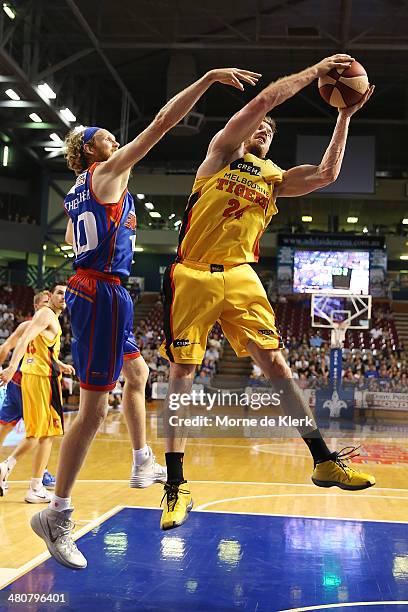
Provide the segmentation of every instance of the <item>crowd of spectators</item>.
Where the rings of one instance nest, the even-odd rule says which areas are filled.
[[[3,285],[0,290],[0,344],[4,342],[16,328],[18,324],[30,318],[30,313],[25,312],[14,303],[12,288],[10,285]]]
[[[402,344],[393,346],[386,330],[376,323],[370,331],[371,337],[376,340],[381,337],[382,348],[369,350],[356,348],[343,350],[343,385],[375,391],[408,391],[408,356]],[[286,342],[284,353],[294,378],[301,388],[319,389],[329,386],[330,370],[330,344],[318,331],[298,338],[292,335]],[[138,323],[135,330],[136,339],[150,372],[148,384],[147,397],[151,396],[153,382],[167,382],[169,375],[169,362],[159,354],[159,348],[164,338],[163,327],[163,304],[159,297],[146,318]],[[9,286],[2,286],[0,290],[0,344],[9,336],[19,323],[31,317],[33,313],[29,309],[21,310],[13,301],[13,289]],[[203,362],[197,369],[195,383],[209,384],[218,367],[223,348],[223,334],[218,323],[210,332]],[[71,344],[72,337],[68,312],[64,311],[60,319],[62,329],[61,344],[61,359],[67,363],[72,363]],[[258,366],[253,363],[253,371],[249,381],[250,386],[263,386],[265,380]],[[120,406],[123,380],[120,380],[111,398],[111,403]],[[376,309],[375,321],[382,321],[392,317],[392,313]],[[135,291],[133,297],[135,304],[140,300],[139,292]]]
[[[151,391],[151,387],[154,382],[167,382],[169,377],[169,364],[168,360],[162,357],[159,352],[159,348],[164,338],[163,325],[163,304],[159,299],[150,312],[147,319],[143,319],[136,325],[135,332],[136,341],[146,362],[149,367],[150,372],[148,384],[149,393]],[[210,382],[211,378],[215,373],[222,348],[222,335],[220,327],[217,324],[209,334],[207,346],[203,362],[197,369],[195,378],[195,382],[206,384]]]
[[[399,392],[408,392],[408,357],[402,344],[398,346],[392,346],[390,340],[385,340],[382,348],[378,350],[343,349],[342,382],[344,387],[351,387],[361,390]],[[330,345],[317,334],[309,336],[305,334],[300,341],[293,337],[287,342],[284,352],[293,376],[301,388],[321,389],[329,386],[330,378]],[[254,386],[262,386],[265,380],[258,366],[254,364],[250,384]]]

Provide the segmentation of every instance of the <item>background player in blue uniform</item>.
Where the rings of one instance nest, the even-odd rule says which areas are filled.
[[[20,366],[7,386],[3,403],[0,408],[0,444],[2,444],[6,437],[23,417],[23,410],[21,386],[21,375]],[[23,439],[22,441],[5,461],[0,463],[0,497],[4,495],[8,489],[7,480],[12,470],[15,466],[18,460],[31,448]],[[14,349],[25,328],[29,325],[29,321],[24,321],[14,331],[0,347],[0,366],[4,363],[10,351]],[[49,303],[49,291],[42,291],[34,296],[33,304],[35,312]],[[55,478],[46,470],[43,476],[43,485],[49,489],[53,489],[55,485]]]
[[[130,486],[141,487],[166,480],[166,471],[155,463],[151,450],[146,446],[144,391],[149,370],[139,352],[133,336],[133,308],[129,294],[120,284],[120,276],[129,276],[135,238],[136,217],[132,198],[127,189],[131,168],[174,126],[186,115],[209,87],[217,81],[243,90],[242,80],[255,86],[260,74],[236,69],[218,69],[209,72],[169,101],[145,130],[134,140],[120,149],[115,137],[105,129],[94,127],[69,134],[66,141],[68,166],[77,173],[77,180],[65,199],[64,205],[69,218],[66,240],[73,245],[76,258],[74,264],[76,274],[68,281],[66,301],[70,312],[73,337],[72,348],[74,363],[81,385],[79,413],[61,445],[55,494],[49,508],[35,515],[30,522],[34,531],[44,539],[51,554],[61,563],[73,568],[85,568],[88,562],[76,547],[71,535],[73,524],[70,518],[73,509],[71,503],[71,490],[93,439],[107,412],[108,391],[113,389],[122,367],[126,382],[123,397],[123,410],[132,442],[134,459]]]

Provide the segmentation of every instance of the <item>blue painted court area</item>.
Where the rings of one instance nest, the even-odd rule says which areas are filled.
[[[408,601],[408,525],[382,522],[367,522],[203,512],[192,512],[186,524],[177,530],[166,532],[159,531],[160,510],[125,508],[80,539],[78,543],[89,562],[87,570],[71,571],[49,559],[7,587],[1,594],[4,603],[5,592],[68,593],[69,605],[52,606],[53,610],[96,611],[225,612],[235,610],[269,612],[307,606],[352,602],[380,602],[377,606],[341,607],[336,609],[378,612],[382,610],[407,612],[408,605],[381,605],[381,601]],[[24,610],[50,610],[50,606],[25,606]],[[23,607],[2,605],[1,610],[17,610]]]

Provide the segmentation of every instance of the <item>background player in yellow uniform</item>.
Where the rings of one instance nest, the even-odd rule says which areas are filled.
[[[60,379],[60,373],[74,374],[74,368],[59,361],[61,329],[58,318],[65,307],[65,285],[56,285],[50,293],[49,305],[40,309],[29,323],[17,343],[9,366],[0,373],[0,384],[5,384],[9,382],[17,369],[19,362],[23,358],[21,369],[23,374],[22,382],[23,415],[26,431],[27,445],[36,446],[33,461],[33,476],[30,487],[25,498],[30,503],[50,502],[50,496],[42,484],[43,473],[48,462],[54,436],[63,436],[62,397]]]
[[[280,350],[281,342],[275,324],[274,313],[259,278],[249,264],[258,260],[260,238],[277,210],[275,202],[278,196],[301,196],[334,182],[339,174],[345,149],[350,118],[372,96],[372,86],[360,103],[352,107],[340,109],[331,141],[319,165],[305,165],[292,168],[285,172],[266,158],[275,130],[275,123],[266,115],[269,111],[333,68],[347,68],[353,59],[347,54],[336,54],[299,73],[282,78],[267,87],[232,118],[210,143],[206,158],[198,170],[180,230],[179,245],[176,263],[167,269],[164,279],[165,305],[165,341],[161,347],[161,354],[170,360],[170,393],[186,389],[186,382],[192,383],[196,365],[202,363],[209,331],[215,322],[219,321],[228,340],[239,357],[250,355],[270,380],[291,379],[292,374]],[[313,482],[320,486],[339,486],[345,489],[362,489],[373,485],[376,481],[372,476],[356,472],[342,461],[338,453],[330,453],[318,429],[302,434],[314,460]],[[165,501],[161,524],[162,529],[171,529],[185,521],[192,506],[192,498],[183,474],[185,439],[175,436],[168,439],[166,457],[168,480],[165,486]],[[290,383],[286,398],[295,414],[308,414],[308,409],[296,385]]]
[[[19,367],[7,387],[6,397],[0,409],[0,444],[2,444],[7,435],[17,424],[23,417],[23,411],[21,385],[22,374]],[[31,448],[31,444],[24,438],[7,459],[0,463],[0,497],[3,496],[8,489],[7,481],[18,460]],[[30,321],[23,321],[0,347],[0,365],[3,365],[8,355],[15,347],[17,343]],[[33,304],[35,313],[44,306],[48,304],[50,295],[48,291],[42,291],[34,295]],[[48,489],[53,489],[55,485],[55,477],[45,470],[42,480],[43,485]]]

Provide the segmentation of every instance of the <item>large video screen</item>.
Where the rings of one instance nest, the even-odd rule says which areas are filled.
[[[321,251],[295,250],[293,261],[293,292],[298,293],[326,292],[369,295],[369,251],[360,251],[356,250],[350,251]]]

